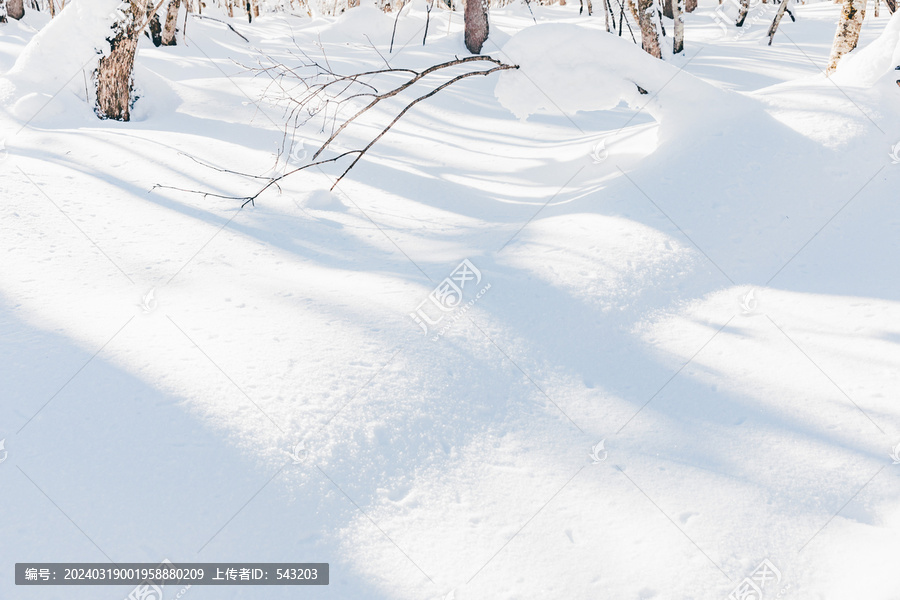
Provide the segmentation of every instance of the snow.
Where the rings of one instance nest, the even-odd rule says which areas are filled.
[[[117,587],[13,587],[12,565],[24,561],[330,562],[330,587],[192,587],[184,598],[618,598],[724,598],[766,558],[781,571],[781,582],[764,597],[897,600],[900,580],[893,563],[900,548],[899,468],[889,456],[900,440],[900,283],[896,277],[899,159],[890,155],[900,138],[900,20],[867,12],[861,44],[828,80],[822,73],[840,6],[825,2],[794,6],[769,48],[765,33],[776,6],[737,39],[718,26],[714,1],[685,16],[685,53],[658,61],[570,6],[520,6],[493,9],[486,52],[521,69],[462,81],[411,110],[331,192],[339,165],[296,173],[241,210],[240,201],[156,188],[155,184],[240,196],[256,192],[259,182],[207,168],[190,159],[253,174],[275,173],[308,159],[327,135],[317,120],[297,131],[298,145],[283,148],[284,102],[262,98],[272,81],[246,68],[324,54],[339,73],[398,66],[420,68],[464,54],[461,14],[434,8],[424,47],[425,3],[403,9],[391,53],[394,18],[368,6],[314,19],[278,14],[230,22],[249,42],[214,20],[189,18],[186,43],[163,49],[142,40],[135,77],[139,96],[131,123],[96,120],[83,90],[108,24],[109,2],[74,0],[52,21],[30,10],[23,21],[0,26],[0,212],[0,441],[0,507],[0,598],[120,600],[130,590]],[[480,271],[485,292],[436,342],[409,316],[465,258]],[[341,149],[366,143],[414,96],[393,99],[337,138]],[[602,439],[608,455],[596,462],[589,454]],[[300,442],[308,455],[297,465],[289,455]]]

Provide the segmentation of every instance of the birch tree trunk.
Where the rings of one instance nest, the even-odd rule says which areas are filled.
[[[684,35],[683,8],[683,4],[684,0],[672,0],[673,13],[674,19],[674,33],[673,54],[680,54],[684,49],[684,45],[683,41]]]
[[[464,39],[466,47],[472,54],[480,54],[483,45],[489,34],[488,9],[488,0],[466,0],[464,13],[465,27]]]
[[[842,56],[854,49],[857,45],[862,24],[865,14],[866,0],[844,0],[840,20],[835,35],[828,67],[825,73],[830,73],[835,70]]]
[[[880,5],[880,0],[874,0],[874,15],[876,18],[880,16],[879,14],[880,10],[879,11]]]
[[[771,26],[768,33],[769,37],[768,45],[771,46],[774,38],[774,36],[787,8],[789,0],[782,0],[781,4],[778,10]]]
[[[749,4],[750,0],[740,0],[740,8],[738,16],[735,25],[738,27],[742,27],[744,23],[748,13],[749,9]]]
[[[112,37],[107,39],[110,45],[109,52],[100,59],[98,67],[95,73],[97,97],[96,113],[101,119],[130,120],[131,94],[133,85],[132,72],[139,34],[138,28],[146,11],[144,0],[130,0],[119,21],[114,25]]]
[[[7,9],[5,0],[0,0],[0,24],[7,23]]]
[[[657,58],[661,58],[661,52],[658,35],[653,18],[656,12],[653,0],[638,0],[638,16],[641,30],[642,44],[642,48],[649,54]]]
[[[7,0],[6,7],[7,12],[7,16],[13,19],[20,20],[24,15],[24,9],[23,0]]]
[[[885,3],[892,15],[896,12],[896,0],[885,0]]]
[[[173,46],[177,44],[176,36],[177,26],[177,21],[181,0],[170,0],[168,6],[166,14],[165,22],[162,33],[162,45],[167,46]]]

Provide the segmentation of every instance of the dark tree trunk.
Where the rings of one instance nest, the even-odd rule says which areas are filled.
[[[685,0],[685,8],[684,12],[688,13],[692,13],[697,7],[697,0]]]
[[[488,10],[488,0],[467,0],[464,13],[465,25],[464,41],[467,49],[474,54],[480,54],[483,44],[487,40],[489,33]]]
[[[665,17],[674,19],[674,9],[673,5],[675,0],[662,0],[662,10]]]

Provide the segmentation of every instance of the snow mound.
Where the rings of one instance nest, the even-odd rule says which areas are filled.
[[[74,0],[31,39],[5,77],[18,84],[30,83],[31,91],[48,91],[53,94],[61,87],[77,79],[77,84],[82,86],[81,77],[72,77],[98,59],[115,20],[119,0]]]
[[[636,109],[643,107],[661,124],[669,137],[678,134],[672,128],[677,121],[679,132],[692,126],[696,120],[710,119],[710,111],[741,102],[740,97],[708,84],[664,61],[652,57],[634,44],[600,30],[569,24],[543,24],[527,28],[514,36],[502,49],[503,54],[521,67],[518,71],[503,71],[494,90],[499,103],[521,119],[540,111],[574,113],[580,111],[611,110],[623,102]],[[677,114],[678,118],[666,119],[666,114]]]
[[[880,36],[873,42],[842,60],[832,78],[839,83],[863,86],[870,86],[890,72],[891,79],[900,78],[900,73],[896,73],[895,69],[900,63],[900,13],[896,13],[891,19]]]

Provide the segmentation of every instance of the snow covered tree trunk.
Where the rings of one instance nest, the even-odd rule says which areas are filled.
[[[167,9],[165,22],[162,33],[162,45],[169,46],[173,46],[177,44],[176,37],[177,25],[177,21],[181,0],[170,0]]]
[[[642,48],[649,54],[657,58],[661,58],[661,52],[658,34],[654,22],[654,18],[656,10],[653,0],[638,0],[638,14],[641,31],[642,43]]]
[[[673,13],[674,19],[674,32],[673,53],[676,54],[683,52],[684,48],[683,38],[684,38],[683,5],[684,0],[672,0]]]
[[[464,39],[466,47],[472,54],[480,54],[483,45],[489,34],[488,9],[488,4],[489,0],[466,0],[464,13],[465,27]]]
[[[843,55],[853,50],[857,45],[862,24],[865,14],[866,0],[844,0],[841,15],[835,35],[828,67],[825,73],[832,73],[837,67],[838,63]]]
[[[7,0],[6,5],[6,12],[8,17],[13,19],[20,20],[24,15],[24,7],[23,0]]]
[[[97,86],[97,103],[96,112],[101,119],[113,119],[123,121],[130,121],[132,81],[132,72],[139,34],[138,27],[146,11],[144,0],[130,0],[126,9],[120,13],[120,18],[113,28],[112,37],[106,39],[110,45],[109,51],[100,60],[95,75]]]

